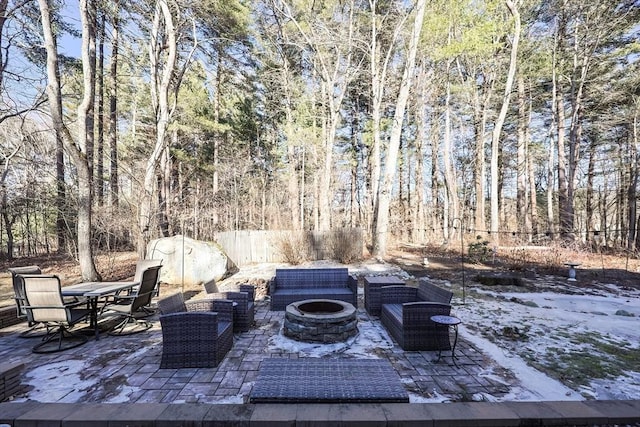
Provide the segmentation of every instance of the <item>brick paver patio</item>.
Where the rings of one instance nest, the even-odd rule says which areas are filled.
[[[0,356],[4,362],[25,364],[22,382],[27,384],[25,393],[15,396],[16,401],[75,402],[238,403],[247,403],[261,363],[266,358],[294,358],[310,356],[303,350],[297,351],[295,342],[288,348],[281,348],[273,344],[273,337],[280,333],[284,313],[268,311],[269,302],[259,301],[257,305],[256,324],[250,331],[235,335],[233,348],[218,368],[204,369],[159,369],[161,349],[161,332],[157,317],[151,317],[154,327],[146,332],[130,336],[111,336],[103,334],[97,342],[93,340],[77,349],[51,355],[31,354],[31,348],[35,343],[34,339],[19,338],[17,334],[26,327],[24,324],[0,330]],[[379,348],[372,342],[366,356],[349,354],[348,346],[344,345],[334,353],[323,353],[322,357],[334,358],[351,357],[387,358],[398,373],[413,402],[450,400],[455,401],[477,399],[483,394],[499,398],[509,392],[509,386],[495,380],[493,375],[487,375],[493,368],[492,362],[476,348],[463,339],[459,340],[456,350],[458,368],[451,363],[450,357],[445,357],[436,364],[437,352],[405,352],[390,340],[377,318],[372,318],[360,307],[358,313],[360,325],[368,325],[386,339]]]

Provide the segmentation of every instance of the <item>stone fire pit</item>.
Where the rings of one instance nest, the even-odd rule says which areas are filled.
[[[343,301],[323,299],[309,299],[290,304],[285,308],[284,335],[295,340],[307,342],[335,343],[344,341],[358,334],[356,310],[352,304]]]

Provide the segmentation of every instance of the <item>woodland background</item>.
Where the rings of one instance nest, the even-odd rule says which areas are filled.
[[[554,242],[622,249],[634,254],[639,241],[637,202],[639,162],[638,120],[640,110],[638,61],[640,1],[527,0],[441,0],[393,1],[371,0],[202,0],[194,3],[171,0],[112,1],[0,0],[0,157],[2,164],[0,207],[0,242],[5,258],[64,251],[78,258],[83,279],[99,278],[93,259],[96,250],[137,249],[141,254],[150,238],[180,234],[207,241],[225,230],[320,230],[360,227],[373,253],[384,257],[389,244],[398,240],[411,243],[458,242],[471,247]]]

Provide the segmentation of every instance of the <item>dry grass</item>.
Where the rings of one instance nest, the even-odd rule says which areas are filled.
[[[59,276],[63,285],[75,284],[81,281],[80,269],[76,260],[67,256],[57,255],[49,255],[27,258],[17,259],[10,262],[6,261],[0,264],[0,306],[13,305],[13,292],[11,276],[7,269],[11,267],[16,267],[30,265],[39,265],[45,274],[54,274]],[[139,257],[136,252],[116,252],[114,253],[104,253],[96,255],[96,267],[103,280],[108,281],[125,280],[134,276],[136,263]]]

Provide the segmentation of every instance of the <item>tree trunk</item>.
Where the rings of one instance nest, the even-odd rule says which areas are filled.
[[[558,128],[556,121],[557,119],[558,99],[558,82],[556,69],[557,65],[557,42],[554,46],[552,58],[552,99],[551,104],[552,110],[551,123],[548,136],[550,149],[548,150],[547,173],[547,189],[546,193],[547,199],[547,229],[551,239],[555,238],[553,233],[555,224],[553,207],[554,201],[555,174],[554,149],[553,137],[554,127]]]
[[[358,188],[359,152],[358,133],[360,126],[357,113],[355,113],[350,122],[350,139],[352,155],[351,161],[350,176],[349,207],[347,224],[352,228],[357,227],[359,223],[358,210],[358,198],[357,196]]]
[[[560,82],[556,82],[557,93],[556,94],[556,108],[557,142],[558,178],[558,202],[559,230],[560,234],[563,238],[567,237],[568,233],[572,232],[572,210],[569,206],[567,166],[565,138],[565,114],[562,91]]]
[[[442,237],[441,220],[442,203],[440,201],[440,177],[439,160],[440,140],[438,127],[438,118],[439,112],[437,110],[433,112],[431,119],[435,126],[432,128],[431,135],[431,186],[432,200],[431,207],[432,211],[431,220],[431,226],[433,234]]]
[[[110,83],[109,116],[109,128],[108,133],[110,156],[109,192],[111,207],[116,209],[119,205],[118,151],[117,144],[117,107],[118,85],[117,75],[118,71],[119,30],[120,21],[118,16],[119,10],[119,0],[117,0],[114,7],[115,13],[113,18],[111,38],[112,47],[111,52],[110,71],[109,75]]]
[[[91,188],[93,194],[94,176],[95,152],[95,130],[96,72],[96,9],[95,0],[80,0],[80,7],[81,15],[86,20],[83,24],[83,76],[85,95],[79,109],[78,119],[79,131],[79,142],[81,147],[85,150],[89,174]]]
[[[96,156],[95,191],[98,206],[104,205],[104,113],[105,90],[104,83],[104,50],[105,28],[105,18],[103,13],[100,19],[97,70],[97,80],[96,84],[97,100],[97,121]]]
[[[144,258],[147,243],[150,239],[150,229],[154,215],[152,206],[156,180],[157,169],[164,151],[167,147],[166,135],[170,118],[169,91],[176,64],[177,48],[176,33],[171,12],[165,0],[157,0],[149,48],[149,52],[152,74],[151,92],[156,114],[155,119],[155,127],[156,133],[153,151],[146,164],[139,214],[138,253],[140,257]]]
[[[327,123],[325,125],[323,151],[324,157],[321,163],[322,167],[321,171],[319,195],[319,230],[324,231],[329,230],[331,226],[331,203],[330,196],[333,172],[333,153],[337,131],[341,118],[340,110],[345,93],[346,88],[346,84],[342,84],[338,89],[336,86],[338,82],[334,82],[328,86],[323,83],[324,89],[322,92],[327,103],[328,114],[326,118]]]
[[[284,71],[285,85],[284,83],[285,99],[285,131],[287,139],[287,163],[286,161],[287,173],[288,207],[288,213],[290,216],[290,227],[294,230],[301,230],[299,198],[300,200],[300,189],[298,177],[298,167],[299,157],[296,148],[299,142],[296,134],[292,108],[295,102],[291,93],[291,88],[289,64],[289,59],[283,56],[282,60]],[[300,173],[304,176],[304,169]]]
[[[595,230],[594,215],[594,184],[595,176],[596,154],[598,139],[597,133],[591,141],[589,149],[589,154],[587,174],[587,178],[586,199],[585,204],[586,218],[585,225],[588,231]],[[591,237],[591,233],[587,232],[586,241],[590,241]]]
[[[371,30],[369,50],[370,60],[371,86],[372,103],[371,108],[371,115],[372,133],[373,139],[370,154],[370,171],[371,175],[370,190],[371,194],[372,210],[376,208],[381,171],[381,149],[380,122],[382,114],[381,108],[383,96],[383,79],[379,64],[381,53],[381,49],[378,43],[377,0],[369,0],[371,15]]]
[[[412,208],[414,220],[413,223],[413,230],[414,242],[421,244],[425,242],[425,234],[426,222],[424,205],[425,201],[424,194],[425,190],[424,173],[424,161],[425,155],[424,148],[426,144],[427,133],[425,123],[424,111],[427,100],[428,86],[426,68],[426,64],[423,63],[420,69],[418,85],[418,89],[414,115],[416,126],[415,151],[415,195]]]
[[[638,239],[638,234],[636,225],[638,220],[637,215],[637,187],[640,170],[640,154],[638,150],[638,127],[637,120],[638,116],[637,112],[634,112],[632,127],[631,140],[629,153],[631,158],[630,166],[632,178],[628,193],[629,215],[628,221],[629,225],[628,240],[628,250],[632,251],[636,249],[636,243]]]
[[[451,95],[450,83],[448,80],[446,84],[445,107],[443,150],[444,174],[447,197],[447,204],[445,212],[449,213],[444,219],[443,223],[446,229],[445,236],[446,240],[450,242],[455,238],[455,231],[450,232],[449,225],[453,225],[454,220],[459,220],[461,226],[461,219],[459,213],[459,200],[458,200],[456,176],[451,156],[452,152],[451,121],[451,107],[450,103]]]
[[[3,52],[0,52],[0,95],[4,95],[3,90],[5,89],[4,82],[4,77],[6,69],[8,59],[7,55],[9,50],[5,50],[5,44],[3,38],[5,34],[4,30],[5,26],[8,21],[8,0],[0,0],[0,44],[3,48]]]
[[[478,231],[486,231],[486,213],[485,194],[486,166],[485,143],[485,138],[488,108],[488,102],[493,92],[492,88],[492,84],[486,89],[486,81],[482,83],[487,93],[483,97],[478,87],[474,85],[473,101],[474,107],[474,139],[475,143],[474,154],[474,185],[475,199],[474,228]]]
[[[94,264],[91,242],[91,214],[92,188],[89,169],[86,154],[81,151],[82,143],[88,132],[86,119],[87,109],[91,101],[88,97],[92,94],[91,85],[95,69],[90,64],[88,48],[89,31],[87,6],[85,0],[81,0],[80,7],[83,32],[83,47],[82,51],[84,82],[84,98],[78,112],[79,132],[80,141],[76,144],[69,131],[64,124],[63,117],[61,88],[59,75],[57,45],[53,30],[49,6],[47,0],[38,0],[47,56],[47,91],[53,124],[58,134],[63,135],[65,146],[76,167],[78,175],[78,220],[77,224],[78,242],[78,256],[82,279],[86,281],[95,281],[100,279]]]
[[[170,150],[165,149],[161,157],[158,174],[157,192],[158,202],[158,223],[161,234],[164,237],[170,237],[170,232],[171,204],[170,205],[171,195],[171,191],[170,187],[172,163],[171,161]],[[171,137],[174,144],[177,144],[177,128],[171,131]]]
[[[628,145],[624,142],[620,142],[616,148],[616,157],[618,165],[615,169],[618,171],[618,185],[615,191],[616,197],[616,216],[615,214],[616,221],[614,229],[615,229],[615,240],[621,242],[626,238],[627,224],[625,217],[627,213],[627,191],[630,181],[627,151]]]
[[[67,208],[67,202],[65,178],[64,149],[63,135],[58,128],[54,125],[54,131],[56,142],[56,149],[55,151],[56,161],[56,231],[58,248],[57,252],[61,254],[66,250],[67,244],[67,239],[69,235],[67,228],[66,216]]]
[[[530,81],[529,83],[529,105],[527,119],[527,125],[525,131],[525,138],[527,146],[526,164],[529,187],[529,222],[532,237],[538,234],[538,215],[537,194],[535,182],[535,163],[531,148],[532,148],[530,130],[532,103],[531,99],[532,97],[532,86]]]
[[[6,178],[9,171],[10,159],[13,155],[8,156],[3,156],[3,167],[0,179],[0,210],[6,230],[7,238],[7,260],[13,260],[14,256],[14,240],[12,226],[14,221],[10,220]],[[14,156],[17,151],[17,149],[13,151]],[[0,24],[0,30],[2,27]]]
[[[627,153],[628,153],[628,169],[629,181],[627,189],[627,198],[626,202],[628,206],[627,224],[628,230],[626,238],[627,242],[627,250],[632,251],[635,249],[636,231],[637,199],[638,169],[638,157],[637,146],[633,141],[629,141]]]
[[[7,249],[7,260],[10,261],[14,259],[14,236],[13,232],[12,227],[15,221],[9,217],[6,207],[3,206],[2,212],[2,216],[3,222],[5,226],[7,238],[7,243],[6,241]],[[6,188],[2,188],[3,194],[3,202],[6,206]],[[5,187],[5,185],[2,186]]]
[[[392,188],[396,170],[398,153],[403,125],[405,111],[412,79],[414,73],[416,54],[424,17],[426,0],[418,0],[416,7],[416,15],[411,40],[396,104],[383,176],[378,197],[376,212],[377,218],[375,222],[376,227],[373,234],[373,255],[381,257],[386,255],[388,236],[389,211]]]
[[[582,132],[582,107],[584,90],[590,61],[590,54],[584,52],[581,62],[579,58],[579,52],[583,47],[579,45],[581,35],[577,32],[582,28],[577,24],[574,28],[574,68],[571,81],[571,118],[569,132],[569,156],[567,186],[567,228],[567,232],[574,233],[574,223],[575,219],[574,206],[574,190],[576,183],[580,150],[579,149]],[[597,40],[599,36],[593,36]]]
[[[502,102],[502,106],[495,124],[492,135],[491,154],[491,231],[493,241],[496,246],[499,242],[499,234],[498,234],[500,222],[499,215],[499,203],[500,197],[499,190],[499,168],[500,138],[503,126],[509,106],[511,90],[516,71],[517,61],[517,56],[521,27],[520,15],[516,5],[512,0],[505,0],[506,5],[514,19],[514,36],[512,42],[509,69]]]
[[[526,152],[527,143],[526,138],[527,116],[524,79],[522,75],[518,76],[518,116],[517,165],[516,169],[517,179],[516,207],[517,215],[517,231],[520,233],[527,233],[526,225],[527,211],[528,206],[527,199],[528,195],[526,187],[527,183]]]
[[[78,202],[78,253],[82,279],[89,281],[101,280],[94,264],[92,246],[92,202],[93,180],[92,168],[93,160],[93,151],[89,152],[89,146],[93,150],[95,90],[96,57],[95,52],[95,5],[92,0],[80,0],[80,11],[82,26],[82,41],[83,84],[84,98],[78,109],[78,125],[79,147],[87,146],[87,150],[84,157],[84,162],[81,157],[76,164],[78,176],[78,189],[79,193]]]
[[[222,79],[221,70],[221,49],[219,45],[216,50],[217,66],[215,69],[215,79],[214,77],[215,90],[213,100],[214,123],[218,126],[220,125],[220,111]],[[213,146],[212,161],[213,165],[212,188],[212,195],[215,199],[219,191],[219,166],[220,160],[221,138],[220,131],[216,129],[213,133]],[[218,226],[219,223],[220,209],[214,205],[212,214],[214,227]]]

